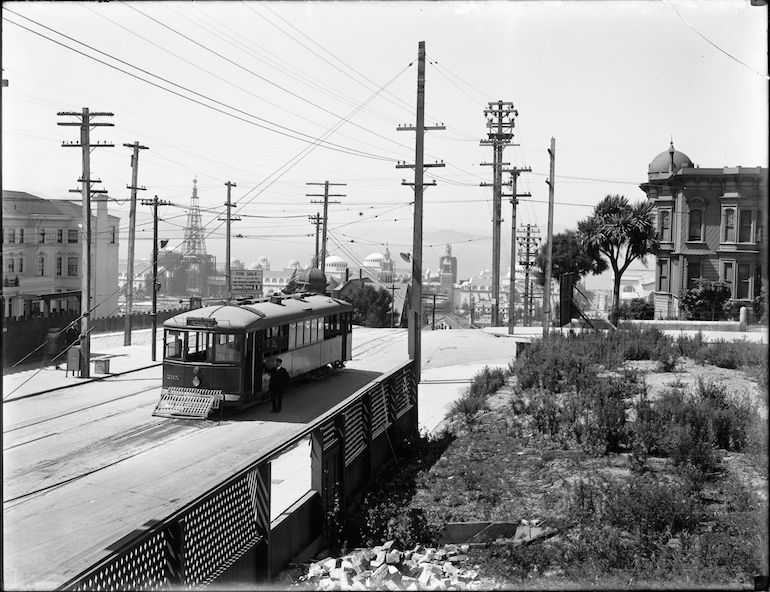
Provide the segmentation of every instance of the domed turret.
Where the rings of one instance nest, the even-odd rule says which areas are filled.
[[[303,269],[298,275],[296,280],[298,288],[302,291],[313,292],[324,294],[327,288],[327,279],[325,274],[317,268]]]
[[[670,148],[656,156],[649,165],[648,172],[648,177],[656,176],[661,174],[666,175],[673,173],[683,167],[691,167],[693,164],[689,157],[683,153],[674,149],[672,141]]]

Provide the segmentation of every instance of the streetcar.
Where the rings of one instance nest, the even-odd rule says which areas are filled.
[[[182,313],[164,321],[163,370],[161,398],[152,415],[162,417],[204,419],[214,410],[224,411],[226,407],[245,408],[269,398],[269,375],[264,369],[274,367],[277,357],[281,359],[292,380],[320,377],[352,359],[352,305],[343,300],[324,295],[311,293],[275,294],[267,298],[203,307]]]

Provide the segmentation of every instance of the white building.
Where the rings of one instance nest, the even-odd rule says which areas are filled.
[[[63,200],[48,200],[23,192],[3,190],[3,312],[6,317],[18,317],[37,314],[47,315],[49,311],[80,311],[79,299],[82,286],[82,246],[84,241],[81,204]],[[92,197],[92,220],[91,225],[92,247],[91,299],[92,309],[91,316],[96,318],[118,314],[118,276],[119,218],[108,213],[106,196]]]

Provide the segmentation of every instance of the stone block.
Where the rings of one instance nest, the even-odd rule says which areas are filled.
[[[400,571],[396,566],[392,565],[387,566],[388,571],[387,580],[393,581],[397,583],[402,580],[402,575]]]
[[[385,563],[387,555],[386,551],[382,550],[376,554],[375,558],[370,561],[370,566],[376,568]]]
[[[321,565],[325,572],[329,572],[338,566],[338,558],[329,558],[324,560]]]
[[[431,580],[436,578],[434,574],[431,569],[425,569],[419,574],[418,581],[421,586],[426,587]]]
[[[371,576],[371,579],[376,582],[382,581],[387,577],[388,573],[388,565],[382,564],[375,569]]]
[[[385,563],[393,565],[400,563],[402,558],[401,552],[397,550],[391,550],[386,554]]]
[[[433,549],[426,549],[425,553],[418,562],[419,563],[427,563],[432,561],[434,557],[435,553]]]
[[[381,549],[387,551],[393,548],[394,543],[394,539],[386,542],[381,545]]]
[[[318,590],[327,591],[334,590],[336,586],[336,582],[332,579],[327,577],[322,579],[318,582]]]

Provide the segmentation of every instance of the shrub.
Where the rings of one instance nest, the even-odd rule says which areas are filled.
[[[444,431],[439,437],[419,434],[407,439],[406,445],[399,446],[396,465],[385,470],[377,476],[367,489],[366,495],[350,514],[344,530],[339,539],[348,546],[376,546],[387,540],[395,540],[398,547],[409,548],[417,544],[433,545],[437,542],[439,525],[429,524],[422,509],[413,509],[410,505],[416,489],[416,481],[438,460],[455,438],[449,433]]]
[[[679,362],[679,355],[678,350],[671,348],[660,351],[657,356],[658,364],[657,368],[659,372],[674,372]]]
[[[724,282],[714,282],[706,280],[699,280],[697,285],[693,288],[685,291],[682,295],[681,302],[682,307],[685,311],[688,319],[709,320],[720,320],[724,315],[723,305],[730,299],[731,295],[730,287]]]
[[[654,312],[655,310],[654,303],[650,302],[643,298],[634,298],[629,302],[622,305],[619,310],[619,319],[626,320],[652,320],[654,317]]]

